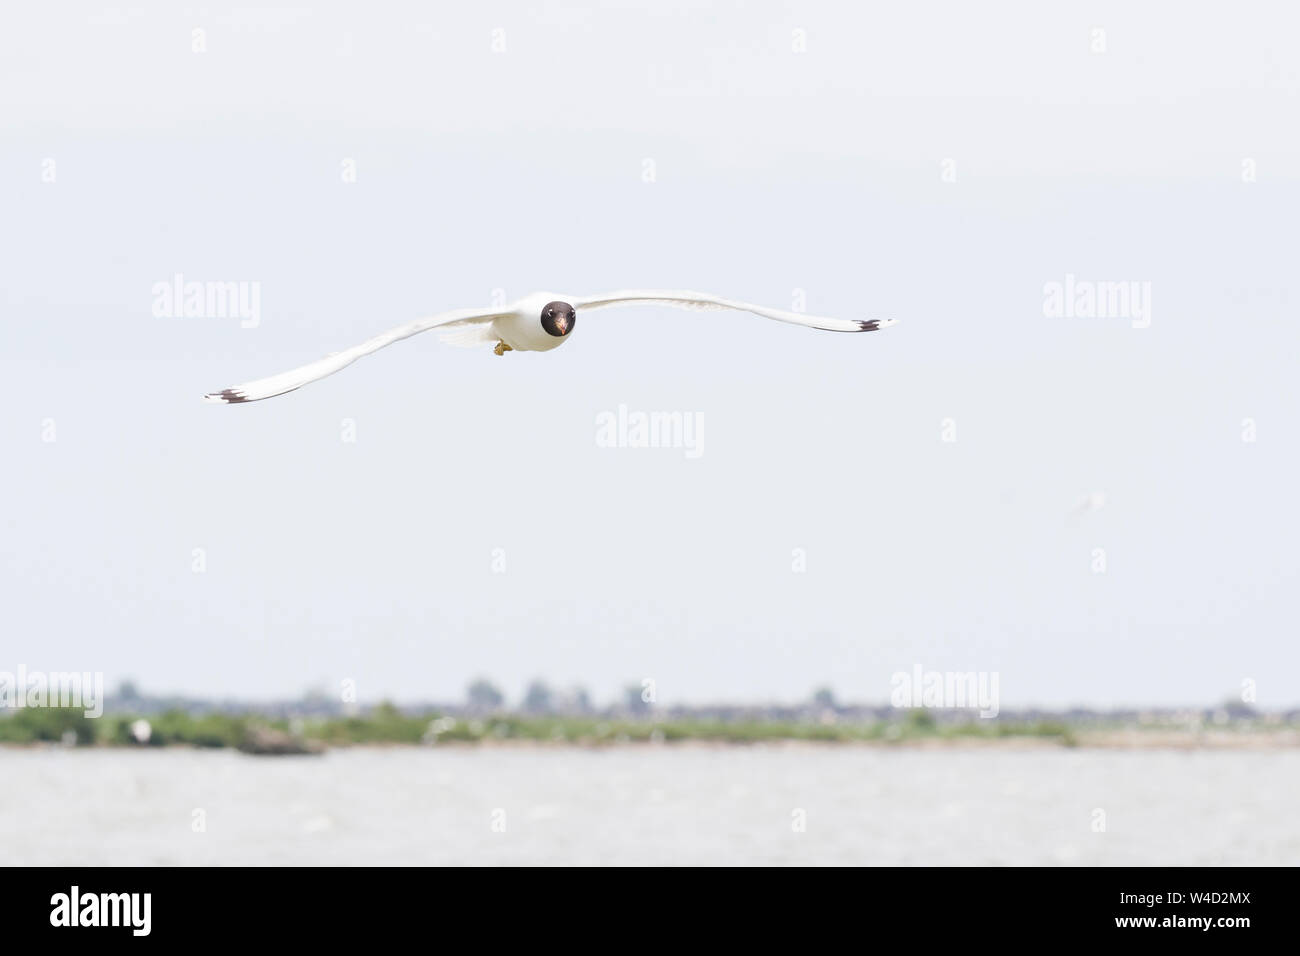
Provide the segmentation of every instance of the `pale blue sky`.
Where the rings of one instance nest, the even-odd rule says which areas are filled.
[[[98,670],[154,689],[266,698],[356,679],[362,698],[457,698],[482,673],[517,695],[535,675],[609,699],[621,684],[654,677],[661,701],[798,699],[827,682],[845,699],[884,702],[897,669],[998,670],[1003,704],[1214,703],[1254,677],[1262,707],[1300,704],[1294,598],[1297,569],[1296,226],[1300,188],[1297,16],[1283,3],[1187,11],[1183,4],[968,5],[605,4],[600,11],[511,1],[435,13],[418,4],[334,3],[282,9],[10,5],[0,16],[0,434],[4,449],[0,669]],[[596,292],[626,287],[698,288],[787,309],[797,288],[814,314],[899,318],[885,333],[843,337],[742,316],[645,309],[582,314],[572,340],[556,352],[496,357],[417,337],[293,395],[239,408],[204,405],[201,393],[287,369],[422,314],[548,289]],[[595,416],[619,406],[703,414],[705,454],[596,447]],[[150,288],[178,272],[199,280],[260,282],[262,321],[154,318]],[[1153,323],[1044,317],[1043,285],[1065,278],[1151,282]],[[1070,515],[1095,490],[1107,496],[1102,511]],[[191,573],[192,549],[206,549],[207,573]],[[807,551],[807,573],[791,573],[792,549]],[[340,441],[341,420],[356,421],[356,443]],[[206,53],[191,52],[194,27],[206,29]],[[944,418],[956,421],[957,442],[939,440]]]

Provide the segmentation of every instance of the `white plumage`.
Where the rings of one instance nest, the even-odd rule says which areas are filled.
[[[498,308],[454,310],[401,325],[349,349],[283,373],[204,395],[206,401],[229,404],[255,401],[286,393],[336,372],[360,358],[393,343],[431,329],[441,329],[443,341],[466,348],[495,343],[497,355],[507,351],[545,351],[558,347],[567,339],[576,322],[577,314],[618,305],[663,305],[691,310],[736,310],[816,329],[847,332],[873,331],[894,324],[894,319],[845,320],[788,312],[691,291],[679,290],[627,290],[614,293],[581,297],[536,292],[512,304]]]

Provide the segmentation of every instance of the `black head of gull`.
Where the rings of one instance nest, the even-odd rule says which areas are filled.
[[[544,329],[550,336],[563,337],[571,332],[576,322],[576,310],[570,303],[556,300],[548,303],[543,309],[541,316],[541,323]]]

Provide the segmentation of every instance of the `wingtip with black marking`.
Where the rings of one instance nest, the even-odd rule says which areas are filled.
[[[210,393],[204,394],[204,400],[213,403],[227,404],[244,403],[249,401],[246,395],[242,392],[236,389],[225,389],[219,392]]]
[[[856,320],[860,331],[876,331],[892,325],[896,323],[897,319],[876,319],[874,320]]]

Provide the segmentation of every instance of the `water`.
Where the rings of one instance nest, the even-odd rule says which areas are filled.
[[[573,748],[351,749],[312,758],[258,758],[225,751],[0,750],[0,864],[64,864],[1258,864],[1300,864],[1300,751],[1208,752],[1031,749],[887,750],[858,747],[626,747],[600,751]],[[1104,812],[1104,832],[1093,832],[1097,809]]]

